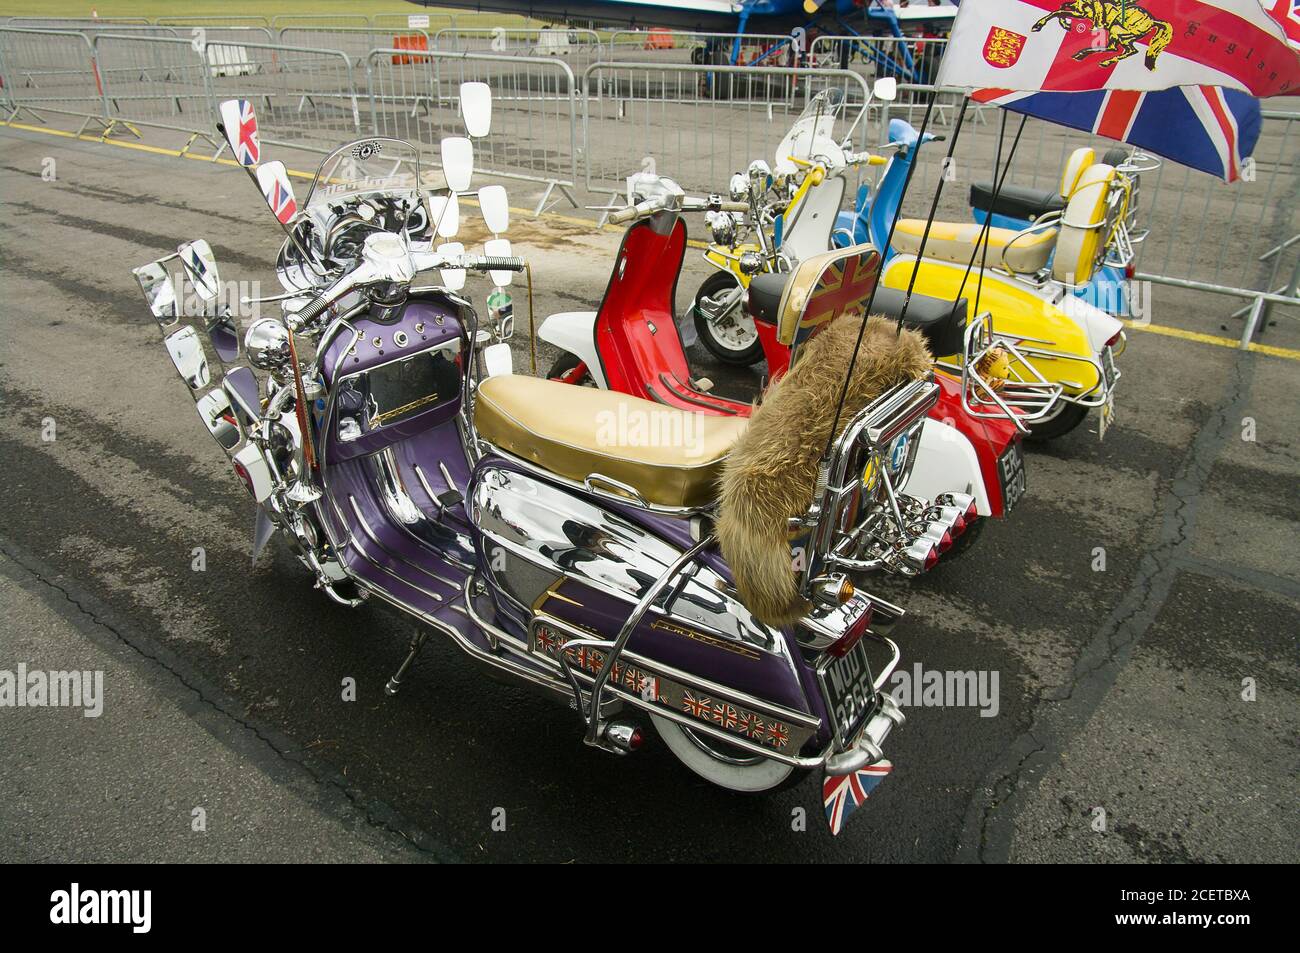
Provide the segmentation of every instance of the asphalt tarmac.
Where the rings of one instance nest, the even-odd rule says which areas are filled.
[[[450,643],[431,642],[397,699],[381,692],[415,629],[412,621],[374,602],[352,612],[325,600],[282,544],[249,563],[253,509],[171,369],[129,270],[196,236],[210,239],[226,280],[257,280],[271,294],[279,232],[237,169],[0,127],[0,475],[0,668],[103,669],[103,718],[61,709],[0,709],[0,853],[13,860],[316,860],[905,862],[910,861],[1288,861],[1300,859],[1295,803],[1300,697],[1296,644],[1300,604],[1300,403],[1296,399],[1300,326],[1284,318],[1265,338],[1282,353],[1247,353],[1177,333],[1222,334],[1238,301],[1210,296],[1156,298],[1155,331],[1134,330],[1122,360],[1116,426],[1100,443],[1094,421],[1028,457],[1029,493],[1007,521],[991,523],[970,553],[914,582],[881,578],[876,590],[909,610],[897,632],[907,669],[998,673],[997,714],[983,718],[979,707],[913,707],[889,746],[895,771],[837,838],[824,829],[817,780],[779,794],[748,798],[713,789],[684,770],[661,744],[622,759],[583,746],[574,712],[486,677]],[[567,219],[516,220],[511,237],[535,265],[537,315],[596,307],[619,237]],[[692,362],[726,394],[752,392],[759,374],[723,372],[693,348]],[[708,270],[692,252],[678,288],[682,310]],[[526,316],[519,288],[516,367],[528,370]],[[532,205],[528,187],[511,185],[515,206]],[[207,831],[193,830],[194,808],[204,807]]]

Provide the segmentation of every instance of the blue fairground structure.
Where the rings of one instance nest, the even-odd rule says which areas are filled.
[[[549,22],[589,21],[593,26],[626,29],[665,29],[729,35],[708,40],[702,47],[701,61],[722,65],[787,65],[791,43],[801,44],[804,51],[817,33],[858,38],[854,43],[840,46],[841,57],[857,56],[876,65],[880,75],[891,75],[903,82],[926,83],[932,79],[937,56],[917,55],[909,43],[880,42],[881,38],[946,37],[957,11],[958,0],[412,0],[416,5],[522,15]],[[766,46],[749,59],[743,56],[745,35],[792,37]],[[799,40],[794,39],[798,30],[804,31]]]

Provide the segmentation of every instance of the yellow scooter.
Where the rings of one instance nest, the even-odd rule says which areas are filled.
[[[1034,440],[1054,439],[1078,427],[1092,407],[1102,408],[1101,434],[1112,422],[1114,386],[1120,376],[1113,359],[1124,343],[1122,323],[1072,294],[1073,281],[1087,281],[1108,243],[1116,215],[1123,221],[1123,204],[1116,204],[1113,169],[1099,165],[1083,171],[1067,212],[1050,226],[1045,219],[1022,234],[990,229],[989,264],[1005,267],[1006,271],[970,269],[980,226],[933,223],[919,266],[916,257],[925,222],[899,221],[881,286],[951,302],[978,295],[978,312],[968,323],[966,353],[940,356],[940,366],[963,378],[963,401],[976,416],[1001,416],[1013,405]],[[782,211],[795,224],[782,242],[768,241],[761,213],[749,216],[757,231],[755,243],[727,244],[727,222],[714,221],[714,243],[704,257],[721,269],[734,292],[712,293],[708,281],[697,296],[696,320],[717,329],[732,326],[732,342],[744,344],[743,308],[730,315],[725,310],[729,293],[739,300],[753,273],[785,269],[805,254],[803,244],[826,250],[835,238],[836,216],[825,211],[840,205],[845,185],[842,162],[829,161],[824,141],[816,158],[793,163],[808,170],[800,182],[787,184],[792,198]],[[897,119],[890,123],[890,147],[896,149],[867,212],[872,243],[884,248],[919,137],[909,124]],[[1055,249],[1054,268],[1071,269],[1070,283],[1045,276],[1030,258],[1050,256]],[[757,353],[748,361],[743,348],[733,347],[733,363],[751,363],[762,355],[750,323]],[[702,330],[705,345],[718,353]],[[935,256],[936,247],[948,260]]]

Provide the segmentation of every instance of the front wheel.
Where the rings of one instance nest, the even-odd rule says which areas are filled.
[[[729,273],[720,271],[708,277],[697,291],[693,312],[695,325],[700,339],[711,353],[724,364],[749,367],[762,358],[762,346],[752,317],[745,312],[743,302],[737,301],[725,316],[713,322],[702,313],[700,304],[706,299],[713,301],[739,287],[736,278]]]
[[[1056,409],[1052,414],[1031,424],[1025,439],[1030,442],[1041,443],[1060,438],[1080,425],[1088,415],[1089,408],[1075,403],[1058,400]]]
[[[546,374],[546,378],[553,381],[575,384],[582,386],[595,384],[589,371],[581,360],[575,355],[565,351],[555,360]]]
[[[808,769],[802,769],[750,753],[704,733],[694,731],[673,721],[651,713],[651,719],[658,734],[680,762],[698,776],[720,787],[743,793],[763,793],[790,788],[801,782],[808,773]]]

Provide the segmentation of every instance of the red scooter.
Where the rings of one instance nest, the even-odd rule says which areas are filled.
[[[752,404],[711,394],[692,377],[675,318],[675,294],[687,244],[684,211],[741,211],[746,204],[688,197],[670,180],[642,174],[629,180],[629,197],[640,201],[609,216],[612,223],[630,222],[598,311],[560,313],[544,320],[538,336],[565,351],[548,372],[549,378],[575,384],[588,384],[638,396],[683,410],[720,415],[750,416]],[[1003,517],[1026,490],[1020,431],[1010,417],[974,416],[963,407],[961,380],[939,369],[935,376],[942,393],[922,430],[915,464],[907,486],[909,495],[934,500],[945,494],[969,497],[973,515]],[[783,329],[778,317],[789,273],[755,275],[745,304],[755,321],[772,382],[780,378],[790,366],[798,329]],[[967,305],[913,294],[903,323],[923,333],[936,355],[964,352]],[[871,311],[896,318],[902,309],[904,294],[893,289],[877,288]]]

